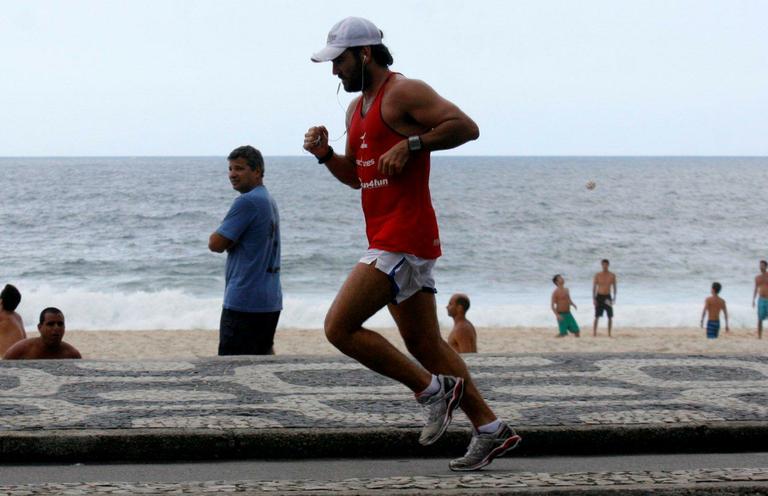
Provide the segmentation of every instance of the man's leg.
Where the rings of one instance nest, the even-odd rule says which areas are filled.
[[[611,337],[612,325],[612,317],[608,317],[608,337]]]
[[[460,406],[475,427],[481,426],[494,421],[496,417],[487,404],[473,382],[464,361],[442,338],[437,317],[434,293],[418,292],[406,300],[396,305],[390,304],[389,309],[409,351],[430,373],[464,378],[464,395]]]
[[[353,269],[337,295],[326,316],[324,329],[328,340],[343,353],[353,358],[371,370],[400,382],[416,393],[423,391],[431,382],[431,374],[420,367],[398,350],[380,334],[362,327],[363,323],[392,300],[392,286],[388,276],[371,265],[358,263]]]
[[[595,317],[594,319],[593,326],[593,337],[596,337],[597,333],[597,329],[599,317]]]

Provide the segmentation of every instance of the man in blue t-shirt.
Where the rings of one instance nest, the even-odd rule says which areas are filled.
[[[236,198],[220,226],[209,238],[209,250],[219,253],[227,251],[225,293],[220,325],[219,355],[273,354],[274,335],[282,306],[282,296],[279,273],[280,269],[280,242],[279,219],[277,205],[263,184],[264,162],[261,153],[250,145],[234,149],[228,157],[230,183],[241,195]]]

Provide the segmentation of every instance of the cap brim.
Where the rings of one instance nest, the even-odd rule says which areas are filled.
[[[326,47],[312,55],[311,60],[314,62],[324,62],[331,61],[341,55],[346,49],[346,47],[342,47],[326,46]]]

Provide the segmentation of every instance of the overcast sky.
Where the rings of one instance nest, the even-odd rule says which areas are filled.
[[[125,0],[0,0],[0,156],[117,155],[223,155],[239,144],[254,144],[266,155],[299,155],[304,132],[310,124],[327,124],[333,138],[343,133],[343,112],[336,98],[337,79],[331,75],[330,63],[312,64],[309,55],[323,46],[330,26],[350,14],[370,18],[382,31],[395,59],[393,69],[426,82],[463,109],[480,124],[481,138],[449,153],[465,155],[768,155],[768,1],[644,0],[513,1],[393,0],[378,2],[343,1]],[[351,96],[341,91],[341,105],[345,107]]]

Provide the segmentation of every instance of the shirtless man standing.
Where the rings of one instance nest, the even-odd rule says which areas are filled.
[[[63,314],[58,308],[48,307],[41,312],[38,327],[41,336],[36,338],[28,338],[14,344],[5,354],[3,358],[11,360],[16,359],[78,359],[82,358],[78,350],[72,346],[62,341],[65,331],[65,323]]]
[[[757,329],[758,339],[762,339],[763,326],[763,322],[768,316],[768,275],[766,271],[768,268],[768,262],[765,260],[761,260],[759,265],[760,267],[760,273],[755,278],[755,285],[752,305],[754,309],[756,305],[755,299],[757,298],[757,318],[758,316]]]
[[[7,284],[0,294],[0,356],[4,355],[7,350],[14,344],[19,341],[26,338],[26,334],[24,328],[21,316],[15,311],[21,299],[21,294],[15,286]]]
[[[553,277],[553,283],[558,287],[552,292],[551,303],[551,308],[558,321],[559,333],[556,337],[566,337],[569,331],[576,337],[580,337],[580,330],[578,325],[570,310],[571,305],[577,310],[576,304],[571,299],[569,291],[564,285],[564,278],[558,274]]]
[[[724,314],[726,326],[726,333],[729,333],[728,315],[726,303],[719,295],[722,288],[721,283],[713,282],[711,290],[711,296],[706,298],[701,318],[701,327],[704,327],[704,320],[706,315],[709,315],[707,322],[707,338],[714,339],[718,337],[720,326],[720,311]]]
[[[446,308],[448,315],[454,319],[454,325],[448,337],[448,344],[458,353],[477,353],[477,338],[476,331],[472,323],[466,317],[466,313],[469,309],[470,305],[470,301],[467,295],[463,294],[454,294],[450,299]]]
[[[415,393],[416,400],[424,409],[426,421],[419,440],[422,445],[430,445],[439,439],[451,421],[454,410],[460,406],[473,425],[473,436],[466,454],[450,462],[449,469],[464,471],[479,469],[517,445],[520,438],[509,425],[496,417],[475,385],[463,360],[442,338],[437,317],[433,268],[441,250],[438,227],[429,189],[430,151],[454,148],[479,137],[479,129],[471,118],[425,83],[391,71],[392,55],[382,41],[383,34],[371,21],[357,17],[349,17],[335,24],[327,36],[327,46],[312,56],[314,62],[332,62],[332,73],[339,78],[346,92],[362,92],[348,107],[346,119],[347,138],[344,153],[338,153],[329,144],[327,129],[323,126],[311,127],[304,136],[304,149],[311,153],[341,182],[355,189],[360,189],[369,248],[354,266],[327,313],[324,328],[328,340],[342,352],[374,371],[401,383]],[[386,305],[409,351],[416,361],[411,360],[381,335],[362,326],[369,318]]]
[[[606,312],[608,320],[608,337],[611,337],[613,313],[613,306],[616,302],[617,284],[617,280],[615,274],[609,271],[609,260],[605,259],[601,260],[602,271],[595,274],[593,281],[593,303],[595,310],[595,316],[593,326],[593,337],[597,335],[598,319]]]

